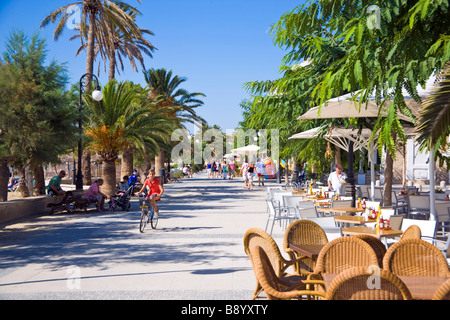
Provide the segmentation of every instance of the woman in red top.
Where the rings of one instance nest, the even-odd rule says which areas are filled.
[[[164,190],[160,180],[156,177],[155,171],[153,168],[149,170],[147,179],[146,179],[142,188],[139,192],[140,193],[141,193],[146,189],[147,185],[150,189],[147,197],[151,202],[154,209],[155,215],[158,215],[158,209],[157,211],[156,201],[159,201],[161,198],[161,196],[164,192]]]

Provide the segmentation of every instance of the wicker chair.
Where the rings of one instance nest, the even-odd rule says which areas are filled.
[[[433,300],[450,300],[450,279],[449,279],[443,283],[437,290],[432,299]]]
[[[401,237],[401,240],[410,239],[421,239],[421,229],[416,225],[411,225],[404,231]]]
[[[366,267],[355,267],[345,271],[336,276],[327,289],[326,296],[326,300],[413,300],[410,292],[404,283],[396,276],[389,271],[378,268],[375,274]],[[374,283],[372,283],[372,279],[376,279]]]
[[[441,251],[433,245],[421,239],[403,239],[398,242],[393,244],[387,251],[383,260],[383,269],[388,270],[398,276],[431,276],[446,277],[450,276],[447,261]]]
[[[296,252],[289,248],[290,244],[324,244],[329,243],[325,232],[319,225],[312,221],[308,220],[296,220],[288,226],[284,234],[283,247],[284,251],[288,253],[291,259],[295,259],[299,261],[294,267],[295,272],[302,275],[307,275],[313,272],[315,261],[308,257],[298,255]]]
[[[257,280],[261,285],[269,300],[286,300],[308,298],[315,296],[324,298],[325,294],[308,290],[298,290],[297,288],[290,286],[290,284],[285,282],[277,276],[272,266],[272,264],[267,254],[264,249],[258,246],[255,246],[252,251],[251,255],[253,263],[253,266]]]
[[[251,261],[254,269],[254,264],[252,258],[252,253],[255,247],[262,247],[269,257],[272,267],[275,271],[276,275],[282,279],[284,283],[289,283],[290,286],[296,286],[299,288],[305,288],[305,285],[301,282],[306,278],[295,274],[289,274],[285,272],[287,268],[296,264],[297,260],[288,260],[283,257],[275,241],[268,233],[261,229],[257,228],[251,228],[244,234],[244,249]],[[257,278],[256,287],[252,299],[257,299],[263,290]]]
[[[376,254],[372,247],[363,240],[356,237],[351,237],[345,236],[333,240],[324,246],[319,255],[313,273],[308,276],[306,283],[308,288],[312,285],[317,285],[322,286],[325,290],[325,283],[322,276],[325,273],[338,274],[350,268],[360,266],[378,266],[378,259]],[[320,291],[320,288],[315,289]]]
[[[370,245],[376,254],[378,259],[378,266],[381,268],[383,265],[383,259],[385,254],[387,250],[385,245],[377,238],[374,237],[370,235],[362,234],[358,234],[353,236],[363,240]]]

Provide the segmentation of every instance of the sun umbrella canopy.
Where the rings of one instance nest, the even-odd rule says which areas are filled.
[[[343,118],[378,117],[380,106],[377,105],[375,101],[375,95],[373,94],[369,97],[367,103],[362,103],[360,108],[358,100],[356,97],[356,101],[352,101],[359,92],[357,91],[327,100],[323,105],[312,108],[298,118],[298,120],[328,118]],[[417,116],[420,106],[404,88],[403,91],[404,101],[413,114]],[[427,81],[425,89],[419,86],[417,88],[418,95],[422,98],[424,98],[430,95],[436,81],[436,77],[432,76]],[[408,116],[398,113],[399,119],[406,121],[411,121]],[[381,115],[385,116],[388,110],[381,110]],[[386,109],[387,109],[388,104],[386,104]]]
[[[235,154],[243,154],[253,152],[257,152],[260,148],[259,146],[255,145],[250,145],[239,148],[233,149],[232,148],[232,152]]]

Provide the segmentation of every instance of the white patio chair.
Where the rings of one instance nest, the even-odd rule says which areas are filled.
[[[403,196],[397,196],[397,192],[396,191],[392,191],[392,205],[394,206],[397,213],[398,214],[400,214],[400,210],[403,212],[401,213],[407,215],[408,211],[408,203],[407,199]]]
[[[293,196],[293,192],[291,191],[278,191],[273,193],[273,197],[272,199],[279,202],[279,206],[285,210],[287,210],[284,201],[284,196]]]
[[[383,200],[383,189],[379,187],[375,187],[374,192],[374,201],[378,201],[379,202],[382,204]]]
[[[351,207],[352,203],[352,200],[332,200],[331,205],[332,208],[341,207]]]
[[[303,200],[303,197],[301,196],[287,195],[283,195],[282,198],[283,198],[284,208],[287,212],[286,213],[287,215],[292,216],[297,219],[299,219],[299,215],[298,211],[297,204]]]
[[[408,218],[422,218],[429,219],[430,213],[430,196],[428,195],[409,195],[408,198],[408,205],[409,209]]]
[[[278,186],[274,187],[267,187],[267,190],[268,198],[271,199],[273,198],[273,194],[274,192],[278,192],[282,190],[282,187],[281,186]]]
[[[413,225],[417,225],[421,230],[422,239],[431,243],[434,241],[431,241],[435,238],[436,234],[437,221],[427,220],[407,219],[403,219],[402,224],[401,230],[404,231],[410,226]]]
[[[446,201],[446,202],[435,202],[436,217],[438,224],[438,228],[440,228],[442,232],[442,236],[443,234],[445,237],[446,228],[450,228],[450,202]]]
[[[269,215],[266,224],[265,231],[272,235],[273,229],[275,222],[275,221],[279,221],[282,228],[285,229],[287,224],[288,224],[293,220],[295,220],[293,218],[285,214],[285,211],[281,209],[278,202],[274,200],[268,199],[266,199],[266,202]],[[267,231],[270,222],[272,222],[270,232]],[[283,225],[282,222],[286,222]]]
[[[313,207],[300,207],[296,208],[298,209],[300,219],[318,218],[317,210],[315,206],[311,206]]]
[[[333,216],[329,216],[331,217],[312,217],[306,218],[316,223],[326,232],[328,240],[330,241],[336,238],[343,236],[341,227],[336,226],[336,224]]]

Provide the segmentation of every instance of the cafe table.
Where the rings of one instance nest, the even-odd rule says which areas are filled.
[[[437,290],[449,277],[423,276],[398,276],[403,282],[406,286],[410,292],[413,299],[420,300],[431,300]],[[324,273],[323,278],[325,283],[325,287],[328,288],[331,283],[337,275],[333,273]]]
[[[314,260],[316,260],[321,250],[324,246],[323,244],[291,244],[293,243],[289,244],[289,248],[296,252],[300,255],[303,255],[308,257]]]
[[[379,230],[375,227],[359,226],[355,226],[353,227],[346,227],[342,228],[342,234],[345,235],[354,235],[361,234],[370,235],[375,237],[379,239],[383,239],[385,245],[387,246],[387,238],[398,237],[402,235],[404,233],[400,230],[394,229],[379,229]]]
[[[359,225],[363,225],[367,223],[375,223],[377,219],[374,219],[362,216],[342,215],[336,215],[335,217],[334,215],[335,222],[340,223],[346,224],[346,225],[350,224]]]
[[[401,230],[393,229],[379,229],[379,230],[375,227],[360,226],[356,226],[354,227],[350,227],[342,228],[342,233],[345,235],[349,235],[364,234],[371,235],[378,238],[383,238],[396,237],[401,236],[403,232]]]
[[[353,207],[332,207],[328,208],[322,208],[321,211],[323,211],[336,214],[353,214],[366,211],[365,210],[365,209]]]

